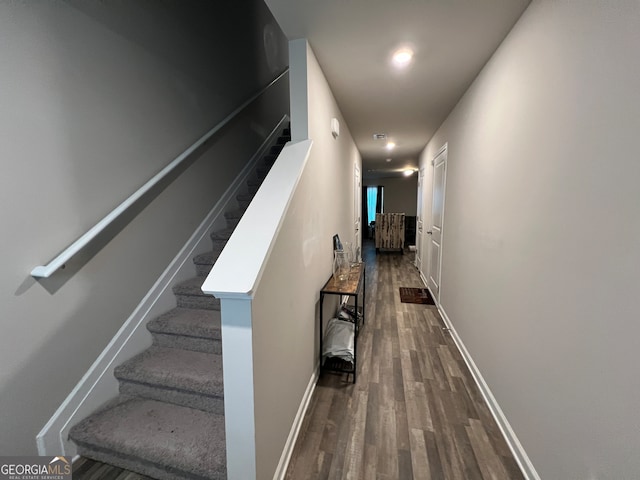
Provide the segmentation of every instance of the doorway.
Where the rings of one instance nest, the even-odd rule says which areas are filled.
[[[435,156],[433,162],[432,216],[430,229],[426,232],[430,237],[430,247],[428,283],[428,287],[435,301],[439,304],[440,300],[441,278],[441,272],[443,240],[444,215],[446,179],[447,151],[448,147],[446,143]]]
[[[362,191],[361,172],[359,167],[356,163],[354,166],[354,231],[355,229],[354,238],[354,245],[361,248],[362,246],[361,222],[362,212],[362,201],[360,196]]]
[[[423,247],[422,243],[423,233],[423,195],[424,173],[424,167],[419,170],[417,189],[417,198],[416,235],[416,250],[415,265],[421,272],[422,266],[422,255]]]

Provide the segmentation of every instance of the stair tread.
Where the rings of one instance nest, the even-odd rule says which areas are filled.
[[[254,197],[255,196],[254,194],[246,193],[241,193],[236,196],[236,200],[241,201],[246,201],[244,202],[251,201]]]
[[[199,265],[213,265],[219,256],[222,250],[221,247],[213,250],[196,255],[193,259],[194,264]]]
[[[70,438],[81,446],[114,453],[129,460],[133,457],[169,470],[176,469],[187,474],[209,479],[226,478],[226,457],[224,417],[194,409],[141,398],[127,398],[114,406],[90,416],[71,429]]]
[[[115,368],[114,374],[118,379],[136,382],[163,388],[174,389],[211,396],[223,397],[222,362],[221,355],[173,348],[153,346]]]
[[[213,239],[226,240],[228,240],[233,232],[233,228],[225,228],[227,229],[223,229],[217,230],[211,233],[210,237]]]
[[[211,296],[202,292],[201,288],[204,281],[202,277],[193,277],[178,283],[173,287],[173,292],[178,295]]]
[[[230,219],[241,218],[245,212],[247,210],[243,209],[235,209],[224,212],[224,215],[226,219]]]
[[[153,333],[161,333],[194,337],[209,338],[213,340],[217,340],[221,339],[221,320],[219,311],[178,307],[151,320],[147,325],[147,329]]]

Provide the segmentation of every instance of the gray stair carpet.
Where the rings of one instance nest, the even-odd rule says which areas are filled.
[[[89,417],[73,428],[72,437],[82,455],[162,480],[188,479],[192,480],[226,479],[224,416],[211,414],[197,409],[182,407],[163,402],[137,397],[123,397],[122,401]]]
[[[193,257],[196,276],[172,285],[177,307],[146,323],[153,342],[151,347],[115,368],[114,374],[120,384],[120,396],[70,429],[69,437],[77,446],[80,455],[161,480],[213,480],[226,478],[226,461],[220,308],[220,301],[202,293],[201,286],[286,141],[290,140],[287,128],[267,155],[256,166],[236,200],[224,213],[226,227],[211,232],[212,250]]]
[[[153,344],[157,346],[171,347],[200,352],[221,354],[220,312],[188,308],[176,308],[164,314],[159,316],[147,323],[147,329],[151,332],[153,339]]]

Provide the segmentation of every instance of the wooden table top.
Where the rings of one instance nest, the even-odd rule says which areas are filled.
[[[341,294],[348,295],[356,295],[358,292],[360,283],[364,270],[364,263],[357,263],[359,264],[352,265],[347,279],[341,282],[339,281],[332,275],[321,290],[321,293]]]

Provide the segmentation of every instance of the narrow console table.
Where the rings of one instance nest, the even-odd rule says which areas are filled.
[[[341,282],[331,276],[320,292],[320,305],[319,309],[320,319],[320,360],[321,370],[326,370],[353,374],[353,383],[356,383],[357,355],[357,339],[360,327],[360,320],[364,326],[365,316],[365,298],[366,292],[365,269],[364,263],[359,263],[352,266],[347,279]],[[353,309],[355,314],[354,327],[354,339],[353,363],[329,357],[323,366],[323,306],[325,295],[334,295],[354,297],[354,302]],[[360,291],[362,299],[362,311],[360,316],[359,312],[359,303]],[[339,302],[342,303],[342,297]]]

